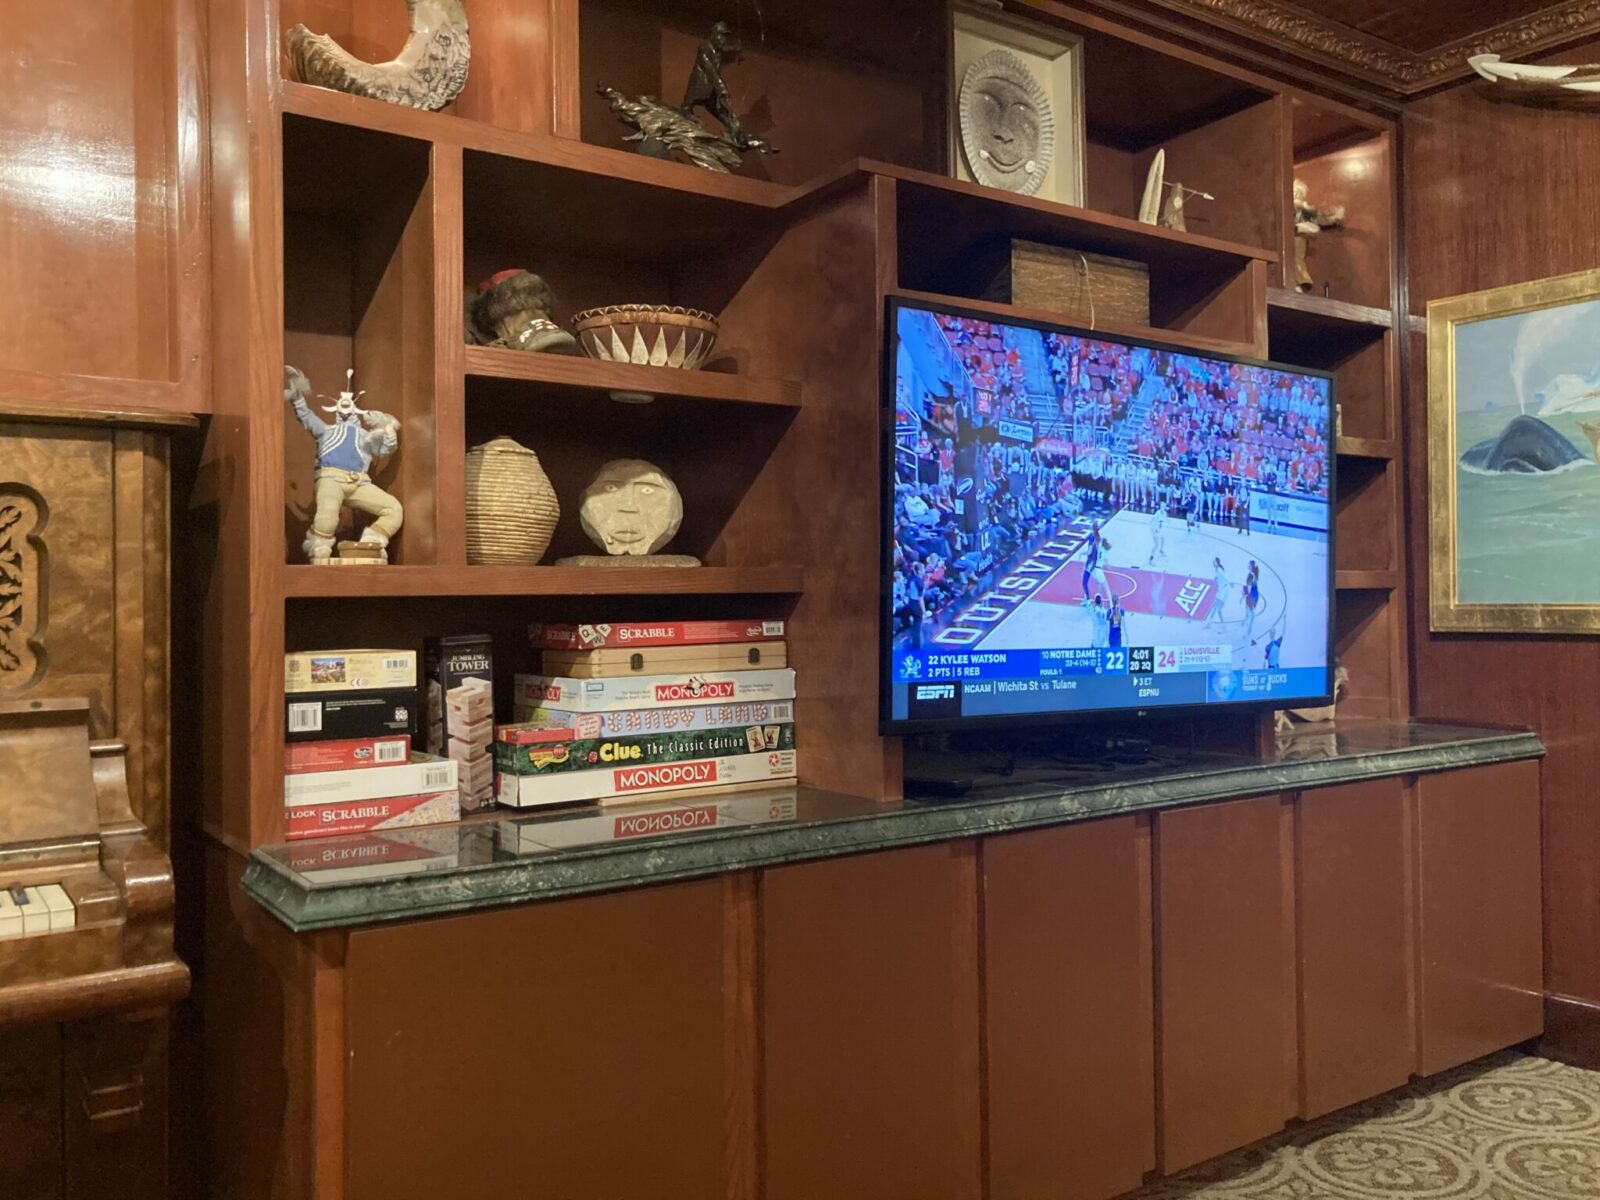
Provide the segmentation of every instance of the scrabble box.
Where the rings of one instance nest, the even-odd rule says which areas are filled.
[[[554,651],[587,650],[615,647],[649,647],[701,645],[782,640],[786,634],[783,621],[703,621],[652,623],[580,624],[536,624],[529,626],[530,642],[535,649]]]

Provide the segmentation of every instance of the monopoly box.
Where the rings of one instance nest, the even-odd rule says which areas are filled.
[[[539,675],[516,675],[514,703],[527,707],[591,713],[660,707],[701,706],[716,703],[794,700],[795,676],[793,669],[779,669],[597,679],[577,679]]]

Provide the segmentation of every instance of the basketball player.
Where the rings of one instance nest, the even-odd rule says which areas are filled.
[[[1124,624],[1126,617],[1126,612],[1118,598],[1113,597],[1107,614],[1108,626],[1108,638],[1109,646],[1114,649],[1123,647],[1123,640]]]
[[[1151,520],[1150,528],[1151,534],[1151,549],[1146,566],[1155,564],[1157,559],[1165,557],[1164,537],[1165,511],[1164,507],[1157,505]]]
[[[1083,595],[1087,599],[1093,577],[1098,574],[1108,593],[1112,590],[1106,577],[1102,560],[1103,554],[1111,549],[1111,545],[1102,533],[1100,524],[1097,520],[1093,525],[1089,538],[1081,584]]]
[[[1270,670],[1280,669],[1280,658],[1283,635],[1281,626],[1275,626],[1271,632],[1271,638],[1266,644],[1264,655],[1264,663],[1266,668]]]
[[[1091,608],[1091,615],[1093,623],[1092,648],[1106,648],[1109,641],[1109,615],[1105,602],[1104,597],[1097,592],[1094,596]]]
[[[1254,645],[1253,628],[1260,601],[1259,576],[1260,570],[1256,562],[1251,559],[1243,589],[1243,597],[1246,610],[1244,633],[1250,645]]]
[[[1224,621],[1224,612],[1230,585],[1226,571],[1219,557],[1214,557],[1214,575],[1216,598],[1207,625],[1221,625]]]

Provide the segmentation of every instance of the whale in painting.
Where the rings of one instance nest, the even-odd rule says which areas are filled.
[[[1512,420],[1498,436],[1469,448],[1460,458],[1461,466],[1480,472],[1495,474],[1535,474],[1559,470],[1580,462],[1590,461],[1564,436],[1548,423],[1527,415],[1520,415]]]

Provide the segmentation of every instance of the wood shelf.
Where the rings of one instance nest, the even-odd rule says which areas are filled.
[[[683,164],[550,135],[522,133],[450,114],[427,112],[287,80],[282,83],[282,112],[296,116],[377,132],[612,178],[625,178],[632,183],[704,196],[763,209],[779,208],[789,200],[795,189],[757,179],[713,172]]]
[[[1181,232],[1096,210],[1011,193],[962,180],[872,160],[861,160],[835,175],[794,190],[796,196],[835,188],[858,173],[896,179],[902,203],[920,211],[931,221],[949,220],[943,235],[960,240],[998,221],[1005,221],[1012,236],[1070,245],[1075,248],[1143,261],[1180,259],[1279,262],[1279,255],[1274,251],[1188,232]]]
[[[1080,328],[1065,314],[1048,310],[966,298],[905,288],[896,288],[885,294],[930,307],[963,309],[990,315],[1003,320],[1018,320]],[[1113,337],[1125,337],[1161,342],[1200,353],[1252,358],[1259,358],[1252,344],[1199,336],[1174,330],[1100,321],[1093,332]]]
[[[1398,452],[1394,440],[1342,436],[1337,439],[1336,450],[1339,457],[1362,458],[1381,460],[1394,460]]]
[[[1393,570],[1341,570],[1336,572],[1336,589],[1343,591],[1392,591],[1398,588],[1401,582],[1400,572]]]
[[[797,567],[604,568],[547,566],[522,567],[460,566],[319,567],[300,564],[285,567],[285,596],[291,599],[320,599],[394,597],[712,595],[797,594],[804,589],[803,571]]]
[[[1302,316],[1342,327],[1353,325],[1384,329],[1393,328],[1393,315],[1390,311],[1302,292],[1293,289],[1269,288],[1267,292],[1269,309],[1295,313]]]
[[[661,397],[688,398],[722,403],[798,409],[802,390],[797,382],[759,379],[713,371],[676,369],[607,362],[578,356],[526,352],[494,347],[467,347],[465,357],[468,378],[490,378],[584,390],[644,392]]]

